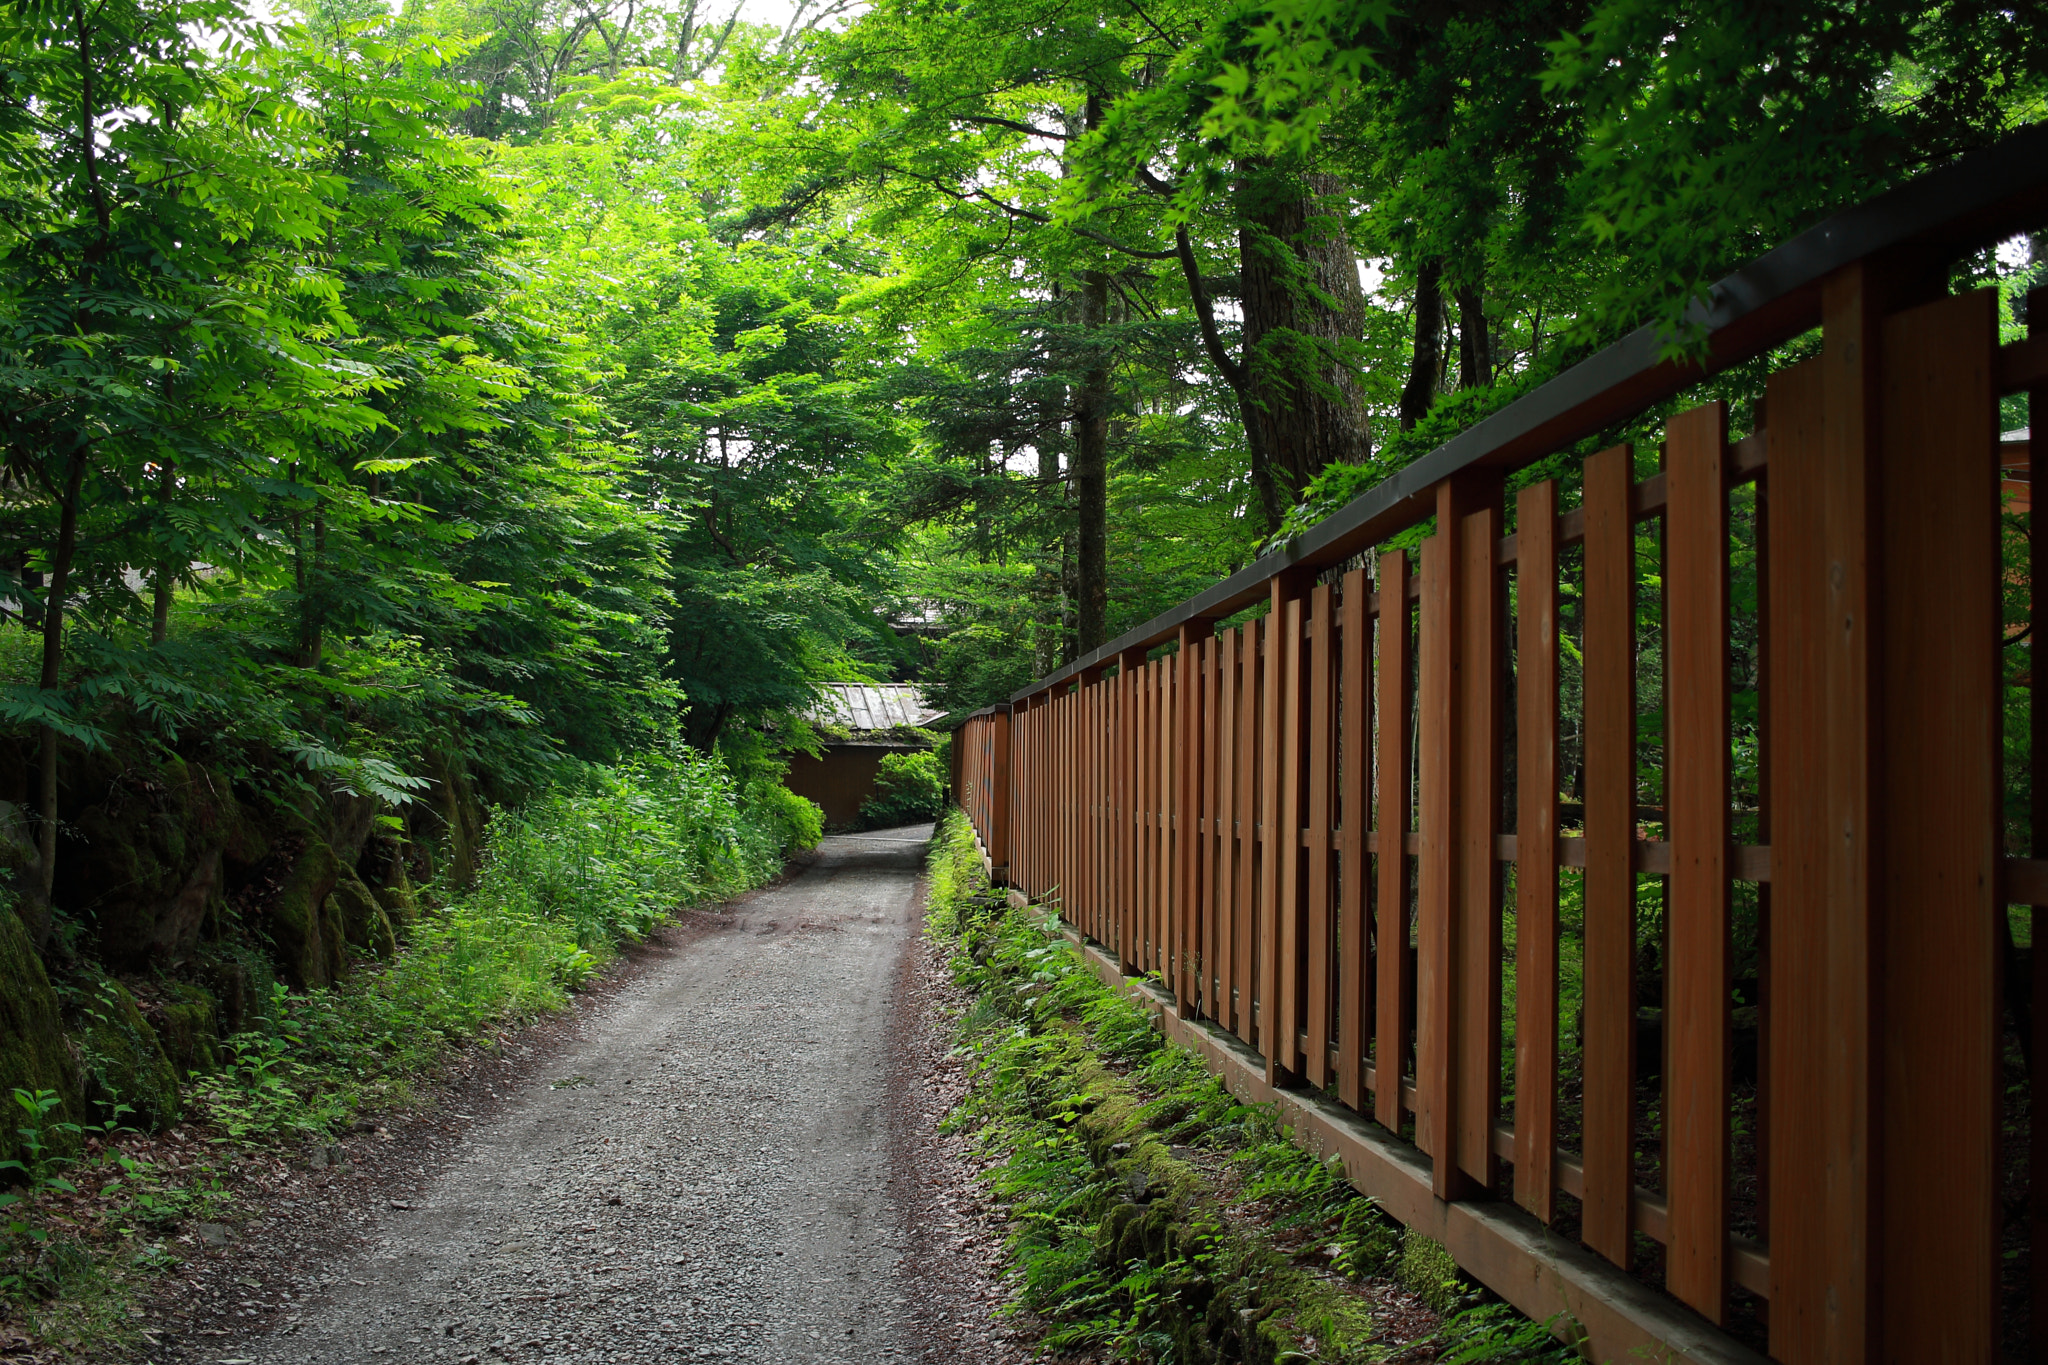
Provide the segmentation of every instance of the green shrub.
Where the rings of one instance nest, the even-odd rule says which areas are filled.
[[[335,988],[288,996],[279,986],[252,1016],[260,1026],[229,1038],[221,1070],[196,1080],[193,1095],[203,1113],[237,1141],[262,1142],[329,1133],[357,1112],[400,1104],[448,1050],[560,1006],[625,944],[642,938],[682,908],[746,891],[778,873],[786,850],[818,837],[817,807],[776,788],[758,788],[743,802],[719,758],[681,749],[583,773],[576,784],[545,791],[517,809],[493,812],[477,885],[421,918],[389,965],[365,965]]]
[[[874,793],[860,808],[861,823],[871,829],[936,820],[945,807],[947,772],[940,755],[934,751],[886,753],[881,760]]]
[[[818,804],[776,783],[757,783],[749,790],[746,802],[748,819],[774,842],[781,856],[786,857],[816,847],[823,835],[823,812]]]

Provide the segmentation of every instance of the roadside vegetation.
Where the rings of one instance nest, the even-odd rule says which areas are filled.
[[[231,1222],[240,1214],[237,1173],[245,1163],[277,1158],[320,1165],[333,1138],[417,1102],[460,1052],[494,1048],[522,1025],[562,1007],[619,955],[685,910],[748,890],[779,874],[787,857],[818,842],[821,821],[816,807],[775,787],[743,795],[717,761],[685,750],[608,769],[594,767],[489,821],[478,878],[466,891],[431,883],[419,890],[426,907],[387,960],[362,963],[335,985],[295,993],[273,979],[241,1029],[218,1040],[204,1066],[183,1075],[181,1127],[205,1155],[169,1167],[144,1156],[133,1105],[103,1089],[84,1123],[64,1117],[56,1092],[14,1089],[4,1123],[22,1138],[19,1158],[0,1167],[17,1185],[0,1196],[0,1348],[36,1342],[84,1359],[111,1358],[140,1343],[127,1309],[156,1276],[177,1266],[195,1224]]]
[[[950,1120],[991,1154],[990,1192],[1008,1213],[1017,1308],[1044,1324],[1048,1352],[1091,1350],[1134,1362],[1359,1362],[1396,1356],[1450,1362],[1575,1360],[1545,1324],[1530,1322],[1464,1279],[1440,1247],[1403,1229],[1334,1170],[1297,1147],[1271,1107],[1241,1105],[1193,1055],[1165,1042],[1142,1008],[1102,984],[1040,912],[1016,909],[985,881],[968,822],[956,811],[946,818],[931,852],[928,933],[949,950],[952,974],[973,1000],[957,1027],[974,1071],[969,1095]],[[1428,1310],[1391,1325],[1379,1311],[1389,1291],[1419,1296]]]

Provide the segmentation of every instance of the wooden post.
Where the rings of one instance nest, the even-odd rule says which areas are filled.
[[[1341,666],[1337,808],[1341,824],[1338,845],[1340,959],[1337,1009],[1339,1049],[1339,1101],[1354,1109],[1364,1109],[1364,1076],[1373,1009],[1368,885],[1370,864],[1367,852],[1372,755],[1370,583],[1362,566],[1344,575],[1341,603]]]
[[[1518,1203],[1547,1224],[1554,1216],[1553,1174],[1556,1126],[1558,1018],[1558,682],[1557,485],[1547,481],[1522,490],[1518,498],[1516,523],[1517,637],[1517,972],[1514,1194]]]
[[[1634,533],[1629,504],[1634,452],[1625,445],[1590,456],[1584,466],[1585,588],[1583,615],[1584,806],[1583,1053],[1583,1241],[1622,1268],[1628,1266],[1633,1210],[1635,964],[1634,960],[1635,880],[1633,865],[1635,790]]]
[[[1671,862],[1664,1020],[1669,1061],[1665,1126],[1666,1177],[1669,1214],[1667,1288],[1715,1323],[1726,1319],[1729,1278],[1726,1253],[1730,1181],[1729,1109],[1733,940],[1729,909],[1729,703],[1728,534],[1725,406],[1715,402],[1674,417],[1667,427],[1666,703],[1668,722],[1667,807]]]
[[[1879,980],[1872,1014],[1883,1059],[1877,1082],[1879,1180],[1872,1196],[1883,1223],[1875,1238],[1882,1354],[1893,1360],[1990,1360],[1998,1354],[2000,1179],[1997,1156],[2001,1096],[1998,860],[2002,838],[1999,733],[2001,685],[1995,294],[1987,288],[1884,318],[1874,554],[1876,629],[1871,652],[1880,754],[1870,794],[1872,874],[1883,931],[1872,947]],[[1909,1102],[1933,1083],[1942,1087],[1941,1165],[1935,1177],[1924,1158],[1925,1127]]]
[[[997,869],[997,885],[1009,884],[1009,865],[1011,857],[1011,753],[1012,715],[1004,708],[989,718],[993,746],[989,777],[990,838],[988,846],[991,861]]]
[[[1333,975],[1338,961],[1333,949],[1332,874],[1336,759],[1336,673],[1338,637],[1333,588],[1328,584],[1317,584],[1310,593],[1310,639],[1306,645],[1307,675],[1304,686],[1308,701],[1305,732],[1307,746],[1305,967],[1306,971],[1306,1048],[1302,1066],[1309,1083],[1319,1089],[1329,1086]]]
[[[1378,973],[1374,1118],[1397,1135],[1403,1120],[1403,1084],[1409,1047],[1407,966],[1411,950],[1411,881],[1407,842],[1412,823],[1411,685],[1414,655],[1408,594],[1411,580],[1407,552],[1394,551],[1382,556],[1378,567],[1379,605],[1378,731],[1376,936]]]
[[[1458,475],[1438,485],[1437,534],[1424,542],[1421,664],[1422,917],[1418,1073],[1430,1135],[1436,1195],[1443,1199],[1474,1197],[1491,1187],[1496,1167],[1490,1133],[1498,1095],[1499,953],[1498,863],[1492,857],[1499,819],[1501,592],[1492,557],[1500,532],[1501,481],[1483,469]]]
[[[1209,968],[1203,940],[1203,852],[1206,841],[1201,834],[1203,776],[1212,759],[1206,749],[1204,647],[1213,634],[1213,621],[1198,619],[1183,623],[1179,630],[1175,667],[1177,776],[1172,823],[1176,869],[1173,909],[1174,986],[1178,1013],[1186,1018],[1204,996],[1199,976]]]
[[[2045,1118],[2030,1125],[2029,1235],[2031,1283],[2031,1349],[2034,1362],[2048,1362],[2048,1084],[2043,1081],[2048,1067],[2048,914],[2041,905],[2030,907],[2031,973],[2029,996],[2031,1020],[2030,1113]],[[2029,702],[2031,717],[2031,853],[2035,859],[2048,859],[2048,681],[2040,661],[2048,655],[2048,606],[2048,526],[2033,514],[2043,498],[2043,481],[2036,476],[2033,448],[2048,441],[2048,383],[2030,390],[2029,512],[2030,652]],[[2048,339],[2048,287],[2033,289],[2028,296],[2029,338]]]

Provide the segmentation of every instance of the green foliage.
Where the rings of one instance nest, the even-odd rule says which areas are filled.
[[[226,1066],[193,1082],[194,1107],[231,1142],[272,1142],[331,1133],[353,1114],[399,1105],[452,1047],[487,1044],[498,1030],[551,1010],[593,977],[624,943],[636,942],[683,909],[750,888],[778,872],[788,842],[816,829],[816,817],[803,829],[799,799],[762,792],[744,804],[717,760],[683,750],[610,769],[587,769],[580,784],[541,792],[520,809],[497,811],[490,824],[479,884],[421,919],[394,961],[380,968],[362,967],[343,985],[292,996],[277,986],[265,1026],[228,1038]]]
[[[886,753],[881,757],[873,795],[862,804],[860,812],[861,823],[868,828],[882,828],[937,820],[946,803],[947,770],[940,752],[931,750]]]
[[[1048,1323],[1047,1349],[1105,1348],[1116,1359],[1159,1360],[1218,1330],[1218,1319],[1252,1318],[1256,1337],[1232,1359],[1364,1359],[1371,1318],[1357,1303],[1296,1269],[1281,1245],[1313,1249],[1317,1262],[1352,1280],[1397,1275],[1409,1234],[1349,1184],[1339,1163],[1317,1161],[1294,1143],[1271,1106],[1244,1106],[1228,1094],[1197,1057],[1165,1043],[1143,1007],[1105,986],[1071,951],[1055,926],[988,888],[966,819],[956,810],[941,823],[930,857],[927,932],[950,949],[950,970],[974,1000],[960,1025],[975,1084],[948,1124],[971,1132],[991,1163],[986,1179],[1015,1228],[1007,1245],[1021,1285],[1020,1304]],[[1550,1331],[1476,1292],[1450,1268],[1449,1316],[1434,1344],[1466,1361],[1577,1359]],[[1235,1172],[1234,1217],[1219,1218],[1204,1181],[1168,1152],[1189,1147],[1222,1158]]]

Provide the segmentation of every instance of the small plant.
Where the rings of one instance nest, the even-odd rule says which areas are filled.
[[[946,773],[938,753],[924,750],[888,753],[881,757],[873,795],[860,808],[860,823],[867,828],[881,828],[937,820],[946,805]]]
[[[27,1160],[0,1161],[0,1172],[10,1173],[27,1186],[26,1191],[0,1192],[0,1212],[21,1209],[48,1193],[76,1193],[76,1186],[62,1175],[78,1159],[58,1153],[58,1144],[75,1145],[83,1130],[79,1124],[52,1120],[51,1116],[63,1103],[57,1092],[41,1089],[30,1091],[16,1088],[11,1097],[26,1119],[17,1129]],[[0,1293],[17,1296],[29,1287],[30,1272],[52,1242],[50,1229],[9,1211],[0,1232],[6,1239],[5,1273],[0,1273]]]

